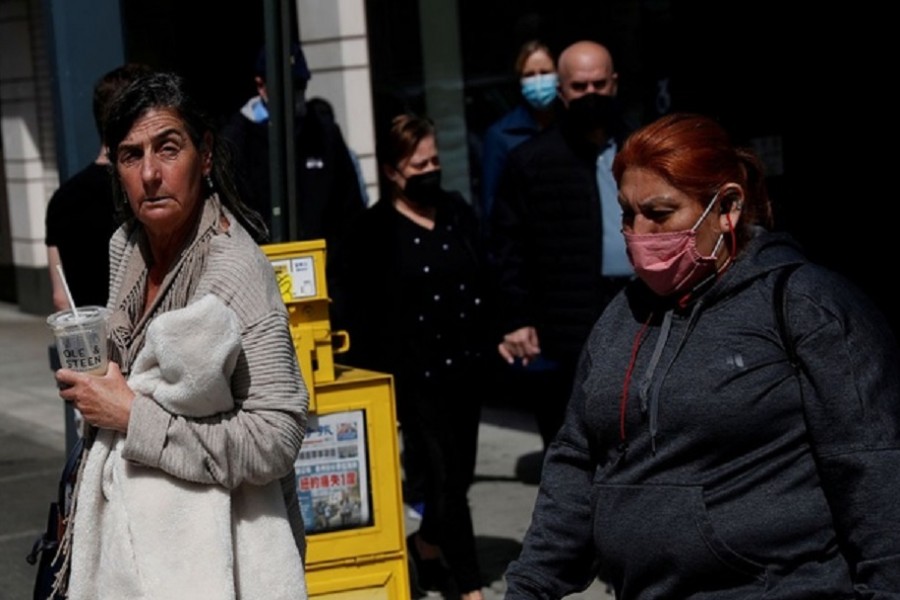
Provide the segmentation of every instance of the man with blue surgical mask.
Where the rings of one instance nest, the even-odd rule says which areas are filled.
[[[483,145],[480,211],[482,219],[487,227],[497,187],[509,153],[514,148],[554,122],[554,106],[557,95],[557,79],[554,58],[547,45],[533,39],[521,47],[515,63],[515,72],[518,77],[522,99],[516,106],[488,128],[484,137]]]
[[[289,83],[293,86],[294,146],[294,171],[297,189],[296,207],[283,218],[295,221],[298,241],[325,238],[330,256],[341,241],[349,221],[365,207],[352,155],[336,122],[323,110],[307,110],[306,91],[311,74],[301,47],[298,43],[293,43],[289,59],[291,77]],[[225,124],[221,135],[232,144],[242,200],[259,213],[271,228],[273,213],[270,179],[269,142],[270,121],[266,80],[266,56],[264,47],[259,50],[254,69],[254,81],[258,94],[250,98]]]
[[[501,357],[510,364],[532,365],[527,395],[536,397],[532,402],[546,449],[562,423],[578,356],[591,328],[607,303],[633,274],[621,232],[621,211],[617,199],[618,192],[611,170],[614,155],[626,136],[616,98],[619,82],[610,53],[604,46],[592,41],[579,41],[566,48],[559,57],[557,95],[561,108],[557,122],[511,151],[496,193],[491,219],[492,251],[500,273],[501,311],[507,333],[497,346]],[[523,78],[523,84],[535,98],[543,98],[546,81]]]

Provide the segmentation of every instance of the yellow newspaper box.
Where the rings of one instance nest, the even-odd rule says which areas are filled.
[[[296,486],[308,540],[306,567],[308,590],[311,598],[334,600],[388,599],[409,600],[410,594],[404,527],[393,378],[389,375],[335,364],[333,355],[346,349],[351,341],[345,333],[331,331],[325,272],[325,243],[321,240],[262,246],[273,266],[288,311],[291,332],[302,373],[310,391],[311,404],[306,438],[295,464]]]

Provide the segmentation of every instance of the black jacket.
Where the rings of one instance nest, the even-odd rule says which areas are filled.
[[[354,220],[341,250],[333,258],[330,281],[330,294],[333,299],[332,320],[336,328],[346,328],[350,334],[350,351],[341,361],[357,366],[392,373],[404,380],[421,379],[426,370],[436,382],[442,377],[453,377],[455,368],[493,358],[496,333],[491,330],[492,283],[475,213],[459,194],[447,193],[437,207],[435,230],[440,229],[450,245],[456,247],[462,257],[451,274],[412,268],[417,258],[408,255],[419,251],[408,245],[409,220],[394,208],[390,200],[381,200]],[[438,310],[430,294],[440,295],[441,304],[454,310]],[[452,369],[445,364],[448,358],[452,360]]]
[[[591,327],[617,289],[601,276],[602,256],[602,228],[600,200],[596,177],[596,162],[600,149],[566,132],[564,119],[560,125],[552,126],[512,150],[498,192],[492,216],[492,255],[499,273],[500,302],[504,333],[529,325],[537,328],[543,355],[551,359],[574,363]]]
[[[303,119],[297,122],[295,138],[295,171],[297,178],[297,209],[292,218],[296,221],[298,230],[297,239],[304,240],[325,238],[329,252],[335,250],[350,220],[365,208],[355,169],[347,147],[337,125],[324,119],[315,111],[308,111]],[[261,123],[252,122],[242,111],[234,114],[222,130],[223,137],[231,142],[238,171],[238,185],[244,201],[252,208],[259,212],[267,224],[271,223],[272,209],[270,195],[268,121]]]

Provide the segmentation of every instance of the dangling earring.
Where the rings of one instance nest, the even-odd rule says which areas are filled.
[[[215,190],[212,178],[208,172],[205,176],[205,182],[208,189],[208,194],[211,195],[215,192]]]

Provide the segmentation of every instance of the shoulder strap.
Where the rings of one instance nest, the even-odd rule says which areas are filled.
[[[773,289],[773,300],[777,325],[781,339],[790,363],[795,370],[799,372],[800,368],[800,361],[795,346],[787,328],[786,315],[787,311],[785,289],[789,278],[801,265],[801,263],[796,263],[783,268],[778,272]]]
[[[68,509],[68,499],[67,488],[73,484],[80,463],[83,458],[84,448],[84,436],[78,436],[78,439],[69,453],[58,484],[58,500],[60,511],[65,515]]]

